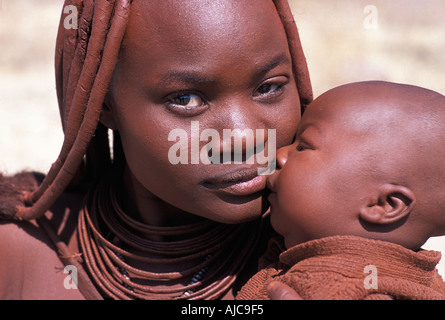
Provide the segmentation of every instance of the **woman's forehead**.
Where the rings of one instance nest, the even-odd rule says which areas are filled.
[[[143,41],[149,41],[155,44],[160,41],[170,42],[179,40],[192,41],[191,46],[199,43],[218,40],[225,41],[229,40],[236,41],[241,37],[244,42],[254,38],[264,30],[282,28],[280,20],[272,0],[255,0],[255,5],[249,0],[163,0],[147,1],[137,0],[133,2],[129,23],[124,41],[124,47]]]
[[[256,0],[254,7],[250,0],[187,0],[183,1],[171,0],[161,1],[133,1],[132,15],[125,35],[120,57],[120,67],[125,66],[126,70],[140,75],[145,72],[148,77],[155,74],[186,69],[195,71],[206,70],[206,73],[237,64],[247,68],[247,64],[254,65],[258,68],[279,56],[286,56],[290,61],[290,56],[287,39],[283,26],[274,5],[271,0]]]

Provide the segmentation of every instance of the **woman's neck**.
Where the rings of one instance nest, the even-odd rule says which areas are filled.
[[[133,218],[147,224],[155,226],[178,226],[192,224],[202,221],[204,218],[186,212],[163,201],[144,187],[134,176],[128,167],[126,166],[123,172],[123,190],[121,207],[124,211]]]

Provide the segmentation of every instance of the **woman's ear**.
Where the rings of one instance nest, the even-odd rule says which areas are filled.
[[[414,192],[410,189],[403,186],[391,184],[384,184],[379,189],[379,195],[377,203],[373,203],[361,209],[360,214],[360,218],[364,221],[373,224],[383,224],[387,225],[399,221],[408,216],[411,212],[416,200]]]
[[[118,128],[117,123],[116,123],[113,111],[111,107],[110,108],[111,104],[110,98],[108,93],[102,106],[102,108],[100,118],[100,122],[106,127],[113,130],[117,130]]]

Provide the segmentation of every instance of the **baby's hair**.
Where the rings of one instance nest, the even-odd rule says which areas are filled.
[[[132,0],[66,0],[64,6],[73,5],[79,12],[78,29],[68,29],[64,27],[63,15],[60,23],[56,46],[56,86],[59,106],[65,138],[59,155],[41,184],[34,191],[24,190],[20,193],[20,203],[12,213],[10,207],[7,212],[0,212],[0,216],[12,219],[27,220],[39,218],[51,207],[82,169],[81,174],[90,178],[100,175],[112,165],[108,137],[108,129],[99,123],[100,114],[109,85],[111,81],[130,14]],[[312,99],[312,90],[308,71],[297,28],[287,0],[273,0],[285,30],[293,63],[293,71],[303,111]],[[119,147],[119,139],[115,139],[114,159],[121,157],[122,151]]]

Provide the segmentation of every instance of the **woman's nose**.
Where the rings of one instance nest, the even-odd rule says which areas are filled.
[[[259,111],[254,112],[255,106],[249,105],[249,101],[232,101],[231,105],[227,109],[226,115],[221,115],[219,130],[221,137],[219,149],[221,156],[224,154],[226,159],[230,159],[236,163],[246,162],[253,158],[255,154],[263,150],[269,138],[269,133],[265,126],[265,122]]]
[[[268,138],[268,130],[251,128],[234,128],[232,129],[224,129],[222,138],[220,144],[220,152],[223,154],[230,155],[231,160],[235,162],[245,162],[252,158],[256,152],[263,150]]]

